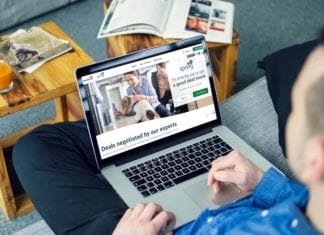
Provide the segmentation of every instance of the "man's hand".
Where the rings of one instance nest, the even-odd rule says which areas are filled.
[[[138,102],[136,101],[145,100],[149,100],[149,96],[141,95],[135,95],[134,97],[133,95],[134,101],[135,101]]]
[[[125,115],[123,113],[119,111],[115,111],[114,114],[117,118],[118,117]]]
[[[220,157],[213,161],[212,166],[209,172],[208,177],[208,185],[212,187],[215,193],[221,192],[221,182],[228,182],[233,184],[237,186],[241,191],[248,192],[252,192],[265,173],[256,166],[249,160],[238,152],[236,151],[231,151],[227,156]]]
[[[126,211],[114,230],[113,235],[130,235],[128,234],[137,235],[150,235],[159,234],[160,232],[167,222],[175,218],[173,214],[169,212],[163,210],[161,206],[156,204],[151,203],[147,204],[143,203],[139,203],[141,204],[136,205],[134,209],[130,208]]]

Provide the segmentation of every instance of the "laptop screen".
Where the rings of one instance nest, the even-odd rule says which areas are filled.
[[[87,120],[92,125],[101,160],[107,159],[120,154],[188,130],[217,120],[217,103],[211,82],[212,77],[207,49],[203,39],[197,42],[182,46],[164,46],[165,50],[152,49],[142,55],[138,54],[128,55],[133,59],[118,58],[110,63],[108,61],[92,69],[86,69],[86,72],[77,73],[80,93],[87,116]]]

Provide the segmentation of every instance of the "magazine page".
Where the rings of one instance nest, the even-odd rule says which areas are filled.
[[[150,33],[155,32],[156,35],[161,35],[161,31],[166,23],[168,13],[170,10],[173,0],[136,0],[138,1],[130,0],[114,0],[110,6],[106,15],[102,23],[98,36],[98,38],[101,38],[115,34],[136,33]]]
[[[72,49],[72,48],[66,40],[59,39],[42,29],[38,27],[33,27],[23,31],[10,37],[5,40],[0,42],[0,54],[5,55],[10,63],[18,72],[27,71],[32,66],[40,62],[44,62]]]
[[[207,35],[206,37],[207,41],[211,41],[216,38],[218,42],[229,43],[233,42],[232,41],[233,26],[234,20],[234,6],[232,3],[223,1],[213,1],[211,11],[208,27]]]
[[[232,3],[218,0],[184,0],[182,1],[175,1],[172,7],[169,17],[167,25],[163,34],[163,37],[168,38],[185,38],[200,34],[204,34],[207,41],[212,42],[231,43],[232,39],[234,12],[234,6]],[[177,9],[183,9],[180,13]]]
[[[149,34],[162,37],[161,36],[163,35],[160,32],[160,30],[153,26],[145,24],[136,24],[138,25],[126,26],[124,27],[113,31],[108,33],[102,32],[99,33],[98,38],[102,38],[104,37],[121,35],[130,34],[141,34],[146,33],[144,34]]]
[[[168,38],[185,38],[190,37],[197,34],[186,31],[185,32],[185,27],[187,18],[191,3],[192,0],[182,0],[180,1],[174,1],[174,2],[170,11],[166,26],[163,33],[163,37]]]

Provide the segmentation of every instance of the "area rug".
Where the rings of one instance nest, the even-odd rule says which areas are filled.
[[[43,219],[33,224],[31,224],[24,228],[20,230],[13,233],[13,235],[55,235],[53,231],[49,228],[45,221]]]

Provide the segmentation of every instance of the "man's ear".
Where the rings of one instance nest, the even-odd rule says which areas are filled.
[[[302,181],[306,183],[310,183],[315,182],[324,181],[324,137],[322,136],[315,136],[308,140],[306,146],[303,158],[303,162],[304,164],[303,168]]]

